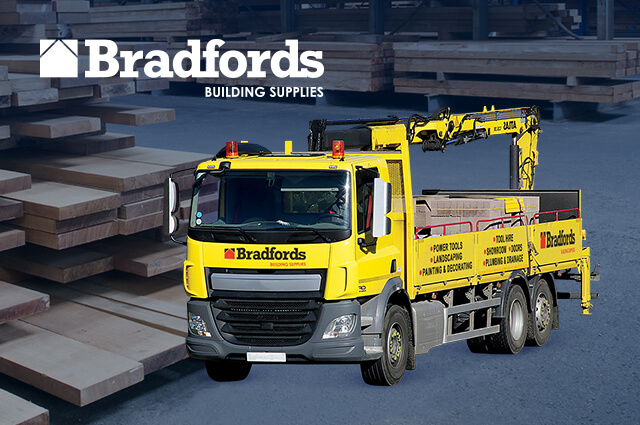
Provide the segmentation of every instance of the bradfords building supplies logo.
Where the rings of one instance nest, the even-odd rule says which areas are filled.
[[[244,248],[227,248],[224,253],[224,258],[228,260],[281,260],[288,261],[286,260],[299,261],[306,260],[306,251],[302,251],[297,248],[290,250],[281,250],[274,247],[267,247],[262,250],[248,250]]]
[[[267,78],[267,72],[280,79],[303,78],[317,79],[323,75],[322,51],[299,51],[298,40],[285,40],[286,50],[270,51],[248,51],[244,53],[236,50],[219,51],[225,42],[217,38],[208,42],[202,51],[200,40],[188,40],[188,49],[177,52],[172,60],[167,52],[156,50],[145,53],[141,51],[119,51],[116,43],[109,40],[87,40],[83,43],[89,54],[89,65],[83,76],[89,78],[106,78],[118,76],[124,78],[137,78],[141,75],[136,63],[144,63],[143,74],[150,78],[227,78],[231,79],[246,78]],[[78,40],[40,40],[40,76],[58,78],[78,76]],[[207,97],[213,96],[213,90],[208,88]],[[321,96],[321,88],[309,87],[305,89],[320,89]]]
[[[541,234],[540,249],[566,246],[575,244],[576,238],[572,229],[567,235],[563,230],[560,230],[558,234],[553,234],[550,232],[542,232]]]

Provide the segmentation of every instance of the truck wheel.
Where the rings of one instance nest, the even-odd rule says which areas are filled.
[[[510,285],[505,308],[505,316],[500,322],[500,330],[497,334],[491,335],[491,342],[490,351],[500,353],[515,354],[521,351],[525,343],[527,334],[528,321],[527,302],[522,288],[518,285]]]
[[[243,361],[205,361],[206,369],[208,376],[215,381],[222,382],[238,381],[243,380],[247,377],[253,364]]]
[[[385,316],[383,332],[383,353],[380,359],[370,362],[362,363],[361,368],[363,379],[367,384],[392,386],[400,382],[407,367],[407,363],[411,338],[409,334],[409,318],[405,309],[396,305],[392,305],[388,310]]]
[[[542,346],[546,344],[550,337],[552,325],[552,305],[553,299],[548,284],[544,279],[540,279],[533,298],[533,314],[530,315],[528,323],[527,342],[529,345]]]

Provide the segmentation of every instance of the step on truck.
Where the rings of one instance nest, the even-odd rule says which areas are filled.
[[[174,236],[186,233],[187,258],[184,264],[184,287],[189,296],[187,351],[192,358],[204,360],[209,376],[216,381],[244,380],[254,363],[359,363],[365,383],[392,386],[401,380],[406,370],[416,369],[415,356],[444,343],[465,340],[473,353],[519,353],[525,344],[542,347],[559,324],[558,298],[578,298],[584,315],[592,308],[590,254],[582,224],[580,190],[533,190],[535,171],[538,161],[539,109],[532,107],[459,114],[444,108],[427,117],[310,121],[309,152],[292,152],[292,142],[285,142],[285,152],[277,153],[255,144],[230,142],[212,159],[196,168],[188,224],[179,232],[179,188],[173,175],[165,184],[165,232]],[[436,151],[501,134],[511,135],[509,190],[442,191],[425,189],[415,197],[409,159],[409,144],[421,144],[424,151]],[[561,286],[564,279],[581,281],[580,293],[563,292]]]

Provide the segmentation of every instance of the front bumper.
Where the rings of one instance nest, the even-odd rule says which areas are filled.
[[[322,304],[314,333],[309,340],[299,345],[285,346],[257,346],[233,344],[224,339],[215,324],[210,301],[197,299],[193,299],[188,302],[188,311],[203,318],[211,335],[210,337],[198,336],[190,333],[186,341],[187,350],[190,357],[202,360],[246,360],[247,352],[282,352],[286,353],[287,362],[304,362],[327,363],[335,362],[346,363],[355,363],[370,359],[365,352],[365,341],[361,335],[360,312],[360,305],[356,300],[327,303]],[[356,326],[353,332],[349,337],[329,339],[322,339],[323,331],[333,319],[346,314],[355,314],[357,318]]]

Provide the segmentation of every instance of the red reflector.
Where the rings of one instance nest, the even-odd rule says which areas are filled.
[[[343,159],[345,155],[344,154],[344,141],[342,140],[334,140],[332,143],[332,158],[335,159]]]
[[[237,141],[230,141],[226,142],[226,158],[237,158],[239,157],[238,150],[238,146]]]

